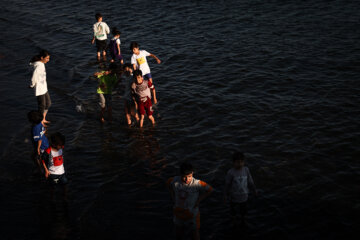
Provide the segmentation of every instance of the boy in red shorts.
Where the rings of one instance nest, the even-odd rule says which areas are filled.
[[[153,125],[155,124],[155,120],[153,116],[151,97],[151,91],[149,90],[154,89],[154,87],[151,81],[143,79],[142,72],[141,70],[136,70],[133,72],[134,82],[131,87],[133,92],[136,96],[136,100],[138,105],[138,109],[141,116],[140,117],[140,127],[143,127],[143,123],[145,114],[145,111],[149,119],[152,123]]]

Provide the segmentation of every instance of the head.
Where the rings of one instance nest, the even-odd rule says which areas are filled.
[[[61,133],[57,132],[56,132],[52,134],[51,133],[50,140],[49,138],[51,147],[57,150],[59,150],[64,147],[65,142],[65,138]]]
[[[142,71],[140,70],[135,70],[133,73],[133,78],[134,78],[136,83],[139,84],[141,84],[143,82]]]
[[[112,32],[113,36],[117,38],[120,37],[121,33],[120,31],[119,31],[115,28],[113,28]]]
[[[240,169],[244,166],[245,162],[245,158],[243,153],[241,152],[234,152],[233,157],[233,167],[236,169]]]
[[[50,58],[50,54],[49,52],[45,50],[41,50],[38,55],[37,55],[32,58],[30,62],[33,63],[39,61],[40,61],[45,64],[48,62],[49,62]]]
[[[131,42],[130,46],[130,50],[135,54],[139,54],[139,44],[136,42]]]
[[[193,178],[193,175],[194,169],[191,163],[185,162],[181,164],[180,169],[180,173],[182,182],[186,184],[190,184]]]
[[[43,121],[43,115],[39,112],[34,110],[29,112],[28,112],[27,116],[29,121],[34,124],[38,124],[41,123],[42,119]]]
[[[129,63],[125,63],[123,66],[123,72],[128,73],[130,76],[133,72],[133,65]]]
[[[96,20],[99,22],[101,22],[103,17],[102,16],[100,13],[96,13],[95,16]]]

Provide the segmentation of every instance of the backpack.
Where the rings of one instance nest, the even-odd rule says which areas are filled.
[[[108,47],[110,54],[112,57],[113,58],[118,55],[118,51],[117,47],[116,38],[115,40],[111,39],[109,44]]]

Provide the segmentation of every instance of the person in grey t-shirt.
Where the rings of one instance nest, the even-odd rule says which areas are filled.
[[[238,225],[237,224],[237,216],[241,216],[241,224],[244,225],[245,223],[245,216],[247,212],[247,205],[249,190],[253,192],[256,197],[257,195],[257,191],[251,175],[249,169],[245,165],[245,161],[244,154],[240,152],[235,152],[233,155],[233,167],[227,173],[226,177],[226,181],[224,194],[224,198],[225,204],[228,200],[230,203],[230,210],[233,221],[234,226]]]

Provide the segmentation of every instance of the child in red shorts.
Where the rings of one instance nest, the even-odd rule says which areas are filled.
[[[133,74],[134,80],[135,78],[134,82],[131,87],[133,92],[137,97],[137,99],[138,109],[141,116],[140,117],[140,127],[143,127],[143,123],[145,114],[145,111],[149,119],[152,123],[153,125],[155,124],[155,120],[153,116],[151,97],[151,92],[150,90],[154,88],[151,81],[143,79],[142,72],[141,70],[135,70]]]

